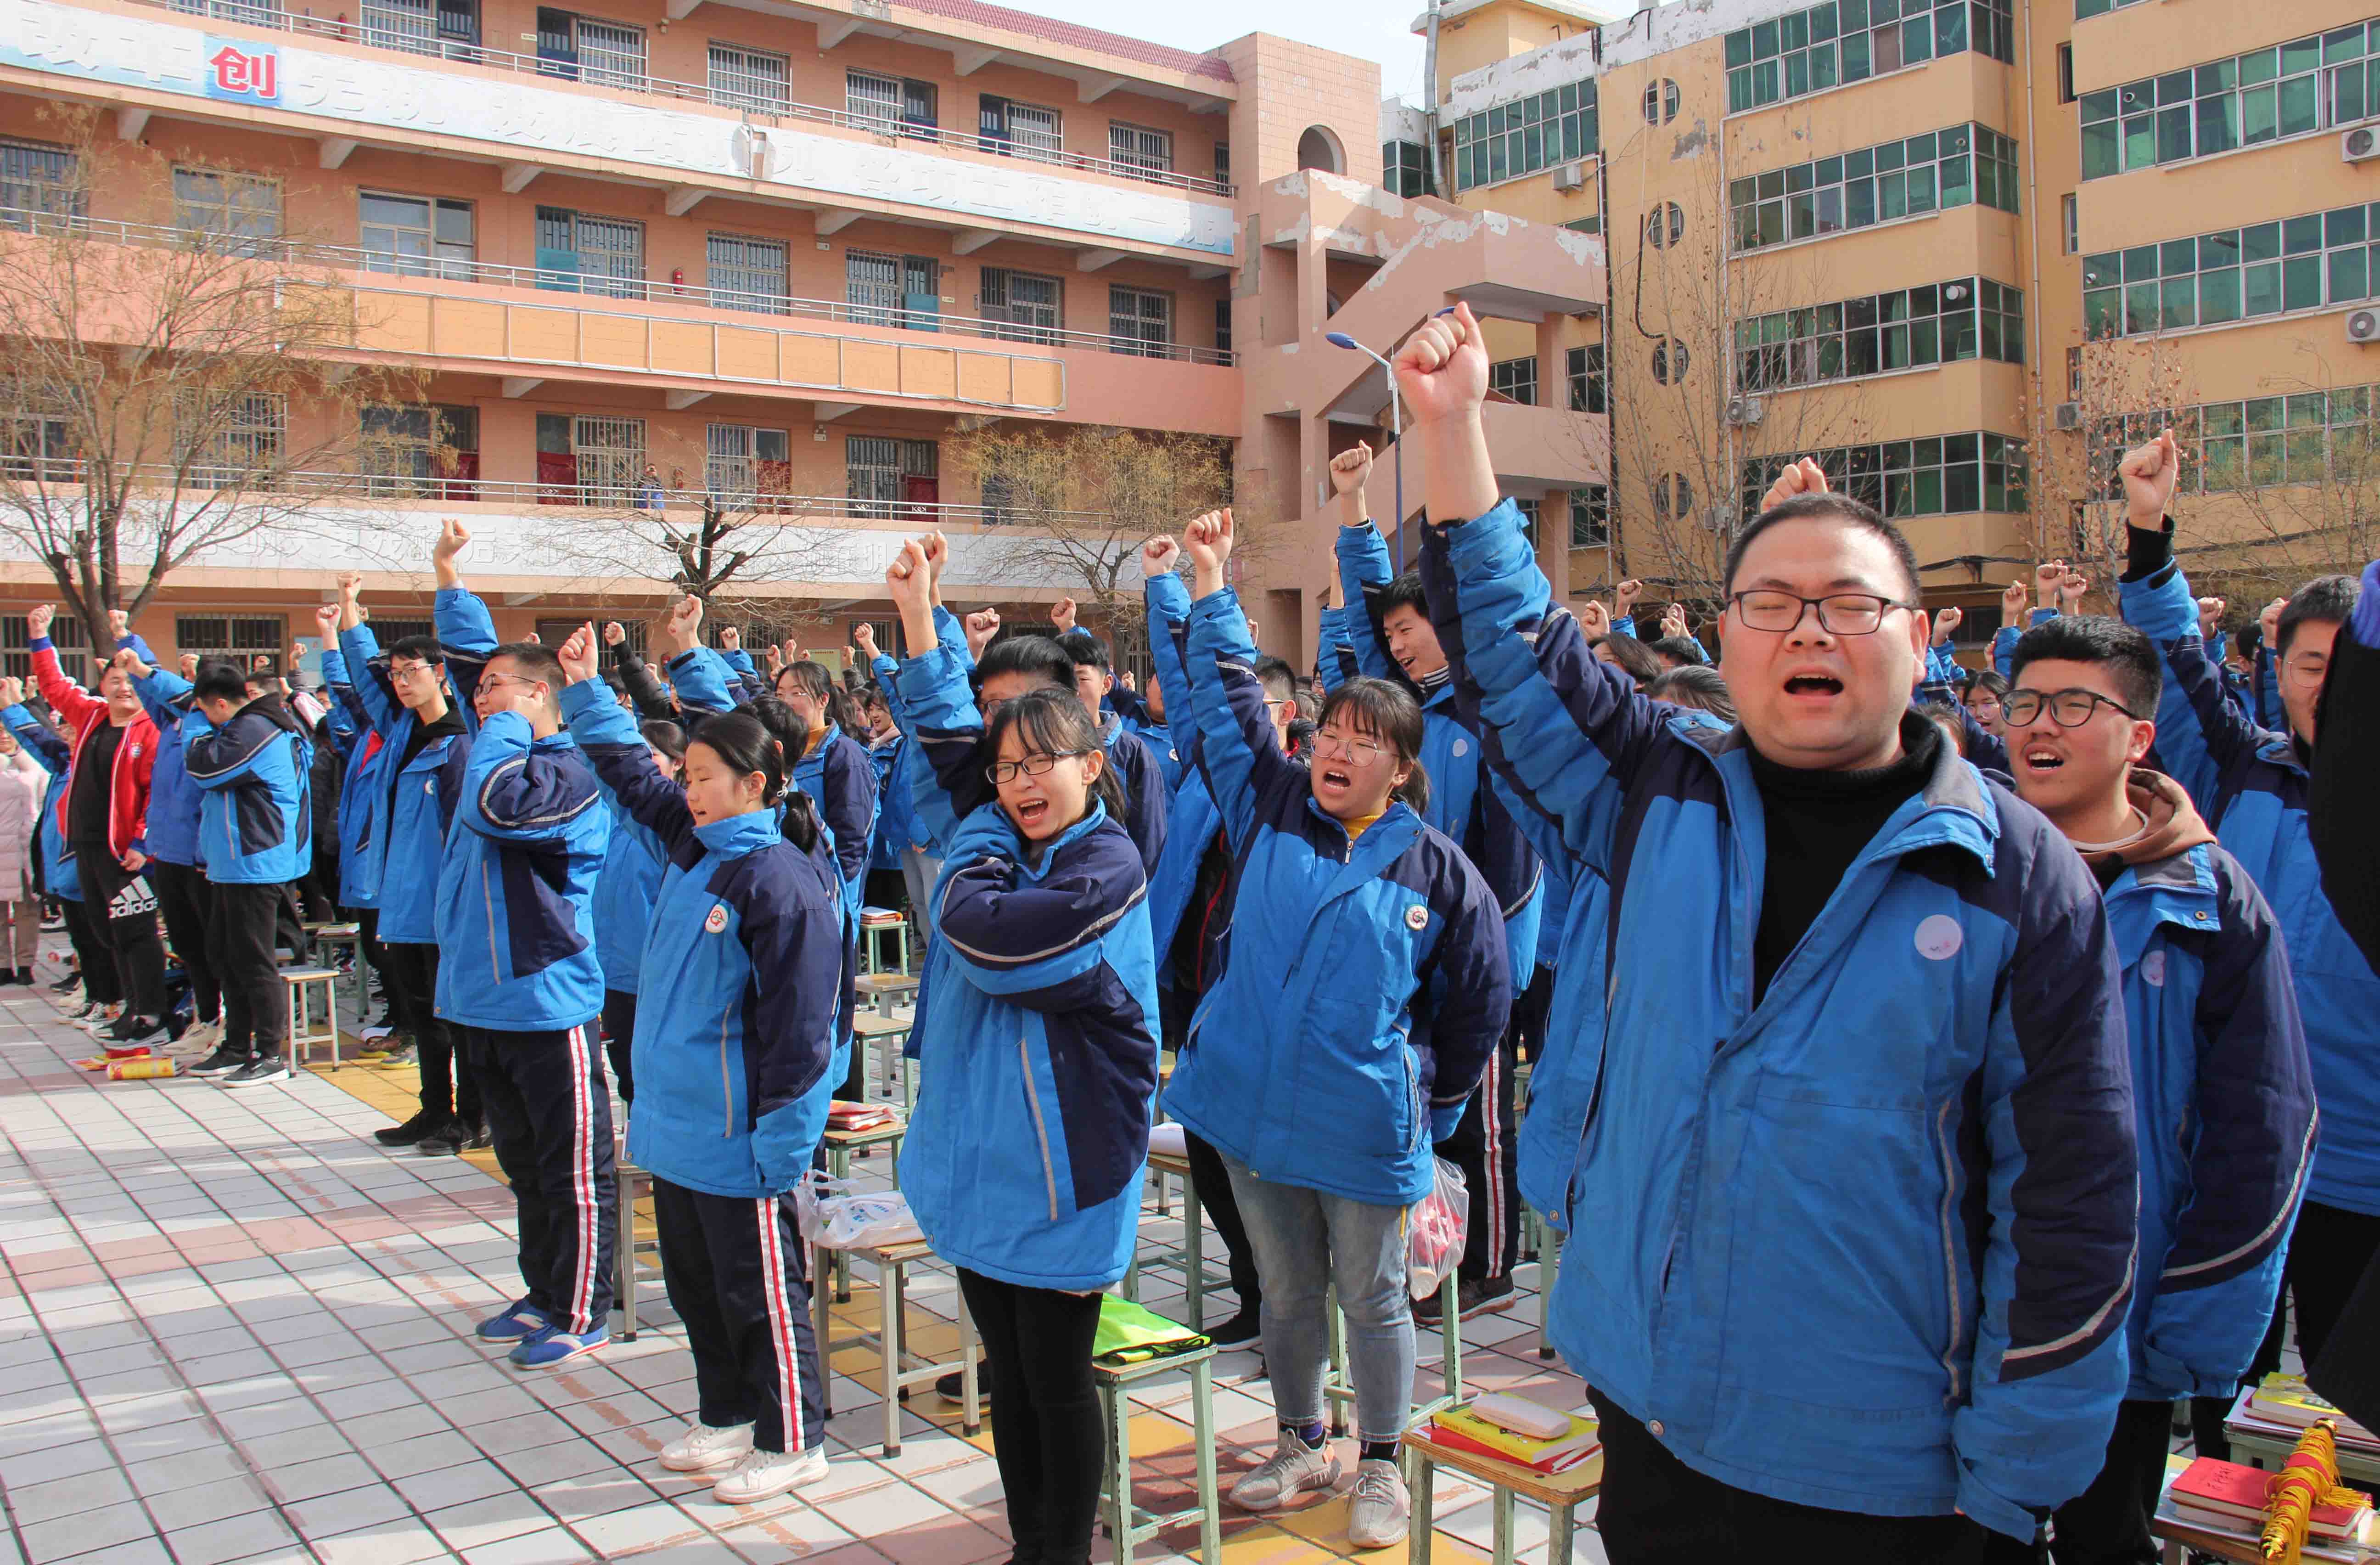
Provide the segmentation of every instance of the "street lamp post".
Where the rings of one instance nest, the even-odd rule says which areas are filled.
[[[1335,347],[1361,352],[1379,365],[1387,379],[1391,397],[1392,428],[1392,462],[1396,512],[1393,531],[1396,546],[1396,569],[1401,575],[1404,569],[1404,545],[1405,514],[1402,504],[1402,413],[1401,397],[1392,366],[1387,358],[1359,342],[1346,333],[1334,331],[1324,334],[1324,339]],[[1434,312],[1433,318],[1452,313],[1454,306],[1448,306]]]

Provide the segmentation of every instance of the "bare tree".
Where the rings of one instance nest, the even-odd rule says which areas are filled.
[[[2027,522],[2034,561],[2063,560],[2092,578],[2095,590],[2107,592],[2121,572],[2125,556],[2125,507],[2117,468],[2124,453],[2171,426],[2184,449],[2185,484],[2195,487],[2197,436],[2186,361],[2157,334],[2104,337],[2066,348],[2063,404],[2037,402],[2028,407],[2031,473]],[[2050,366],[2044,365],[2034,384],[2056,387]]]
[[[365,487],[360,410],[419,403],[420,373],[408,368],[358,361],[356,297],[326,273],[298,263],[302,249],[281,228],[278,188],[225,174],[177,190],[168,158],[141,146],[103,143],[91,111],[57,111],[67,141],[35,156],[36,177],[9,188],[26,205],[0,211],[10,270],[0,305],[0,532],[47,567],[67,604],[87,626],[103,626],[112,608],[139,613],[175,571],[208,550],[302,524],[310,512]],[[172,204],[172,226],[94,222],[86,217],[88,190],[103,174],[114,192],[130,189],[154,211]]]

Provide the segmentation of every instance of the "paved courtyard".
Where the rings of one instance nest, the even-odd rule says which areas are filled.
[[[409,1110],[410,1076],[357,1065],[236,1094],[197,1080],[110,1082],[72,1064],[92,1048],[39,990],[0,993],[0,1478],[7,1524],[0,1564],[322,1560],[340,1565],[466,1559],[476,1565],[544,1565],[595,1558],[942,1565],[1006,1560],[1008,1545],[989,1433],[962,1438],[955,1409],[916,1392],[897,1458],[883,1459],[873,1352],[857,1343],[834,1351],[829,1481],[762,1506],[731,1509],[652,1460],[692,1413],[692,1364],[656,1281],[644,1294],[641,1335],[560,1372],[517,1373],[468,1335],[472,1322],[516,1294],[510,1196],[484,1155],[441,1159],[380,1149],[369,1133]],[[1575,1408],[1584,1387],[1536,1357],[1536,1268],[1530,1265],[1516,1310],[1466,1325],[1465,1382]],[[1233,1565],[1295,1565],[1349,1555],[1343,1494],[1278,1520],[1225,1513],[1223,1557]],[[1134,1419],[1136,1494],[1165,1510],[1185,1503],[1193,1473],[1186,1379],[1154,1382]],[[1270,1446],[1274,1425],[1257,1356],[1220,1357],[1215,1399],[1225,1482]],[[1436,1560],[1485,1559],[1490,1511],[1482,1489],[1441,1479]],[[954,1285],[945,1270],[912,1278],[913,1341],[929,1353],[954,1347]],[[864,1265],[834,1324],[838,1342],[877,1321],[874,1281]],[[1141,1560],[1197,1559],[1194,1526],[1140,1547]],[[1522,1559],[1545,1560],[1545,1515],[1521,1508]],[[1142,1234],[1149,1247],[1179,1241],[1179,1207],[1160,1217],[1152,1199]],[[1150,1273],[1143,1302],[1175,1314],[1180,1277]],[[1582,1533],[1577,1558],[1601,1565],[1594,1534]],[[1404,1565],[1402,1547],[1354,1558]],[[1434,1366],[1439,1339],[1424,1332],[1420,1358]]]

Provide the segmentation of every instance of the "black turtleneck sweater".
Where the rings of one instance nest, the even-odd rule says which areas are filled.
[[[1767,839],[1765,878],[1755,949],[1755,1004],[1824,908],[1854,860],[1874,839],[1890,815],[1921,789],[1934,768],[1942,740],[1941,729],[1930,720],[1916,718],[1902,723],[1903,755],[1879,768],[1851,771],[1805,770],[1780,765],[1750,750],[1751,771],[1762,799]]]

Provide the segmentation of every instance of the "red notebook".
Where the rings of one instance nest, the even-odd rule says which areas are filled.
[[[2260,1522],[2264,1516],[2268,1486],[2276,1474],[2235,1463],[2199,1458],[2173,1482],[2169,1492],[2176,1506],[2246,1522]],[[2362,1541],[2369,1532],[2373,1512],[2369,1503],[2356,1507],[2324,1505],[2313,1508],[2310,1534],[2320,1538]]]

